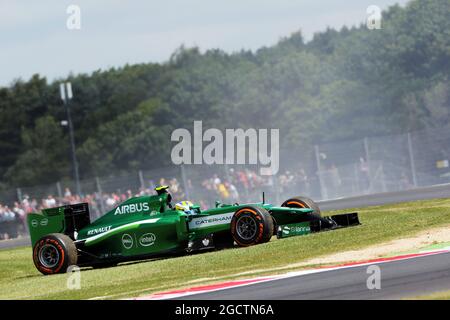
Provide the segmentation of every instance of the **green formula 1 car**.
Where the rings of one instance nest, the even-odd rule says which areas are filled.
[[[130,198],[93,222],[90,222],[88,203],[83,203],[41,210],[43,212],[27,215],[33,250],[33,260],[37,269],[45,275],[66,272],[70,265],[101,267],[112,266],[124,261],[135,260],[167,254],[176,254],[208,249],[254,245],[268,242],[274,234],[281,238],[349,226],[359,225],[358,213],[351,213],[321,218],[319,207],[311,200],[304,197],[295,197],[287,200],[279,207],[263,202],[248,204],[222,204],[216,201],[216,207],[202,211],[199,206],[184,201],[180,206],[172,206],[172,198],[166,186],[156,188],[157,195]]]

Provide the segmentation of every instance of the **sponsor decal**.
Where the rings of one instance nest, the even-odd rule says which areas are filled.
[[[150,209],[149,204],[147,203],[136,203],[132,204],[128,204],[117,207],[114,213],[114,215],[123,214],[134,213],[138,212],[149,211]]]
[[[304,222],[302,223],[293,224],[287,225],[283,225],[278,227],[277,236],[279,238],[294,236],[308,234],[312,231],[308,222]]]
[[[32,228],[33,227],[37,227],[38,225],[38,221],[34,219],[34,220],[31,221]]]
[[[308,226],[296,226],[288,227],[290,226],[286,226],[283,228],[283,232],[284,234],[288,234],[291,232],[295,233],[299,233],[310,232],[310,227]]]
[[[123,234],[122,239],[122,243],[124,248],[127,249],[131,249],[133,245],[133,239],[131,235],[129,234]]]
[[[202,243],[205,247],[209,245],[210,241],[208,238],[206,238],[202,240]]]
[[[87,233],[88,236],[102,233],[110,230],[111,228],[111,226],[105,226],[107,227],[102,227],[89,230]]]
[[[143,235],[139,238],[139,243],[140,245],[145,247],[150,246],[154,244],[156,240],[156,236],[152,233],[147,233]]]
[[[48,220],[49,219],[45,218],[41,220],[40,223],[41,226],[47,226],[48,224]]]
[[[123,225],[119,227],[113,228],[105,232],[94,235],[87,238],[85,243],[88,244],[92,243],[97,240],[105,238],[107,235],[114,234],[118,234],[119,232],[126,231],[129,227],[137,225],[148,224],[155,223],[161,218],[151,218],[153,219],[149,219],[137,221]]]
[[[154,216],[159,214],[159,212],[155,210],[153,210],[152,212],[151,210],[150,216]]]
[[[230,223],[232,218],[234,214],[234,212],[229,213],[214,215],[207,217],[203,217],[193,218],[189,223],[189,228],[192,229],[196,229],[208,227],[216,225],[226,224]]]

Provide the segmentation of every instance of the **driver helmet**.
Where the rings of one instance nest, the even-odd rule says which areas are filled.
[[[193,206],[193,203],[189,201],[182,201],[175,204],[175,209],[181,211],[185,212],[186,213],[192,213],[191,207]]]

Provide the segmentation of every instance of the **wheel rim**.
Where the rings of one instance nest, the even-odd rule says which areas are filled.
[[[257,230],[257,226],[255,220],[251,217],[247,216],[243,216],[239,218],[238,219],[236,223],[236,229],[238,236],[244,240],[249,240],[253,239],[256,234]]]
[[[46,244],[40,249],[39,254],[39,260],[42,265],[47,268],[52,268],[56,266],[58,264],[60,256],[59,252],[55,246],[50,244]]]

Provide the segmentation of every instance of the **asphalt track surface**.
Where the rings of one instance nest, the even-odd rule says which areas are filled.
[[[444,184],[435,186],[418,188],[402,191],[366,195],[337,199],[323,201],[319,201],[320,208],[324,211],[329,210],[334,210],[352,208],[360,208],[370,206],[418,200],[437,198],[445,198],[450,197],[450,184]],[[12,248],[31,245],[29,237],[23,237],[25,238],[0,241],[0,249]]]
[[[367,284],[368,276],[368,266],[359,266],[281,279],[217,291],[186,296],[178,298],[182,300],[198,299],[203,300],[213,299],[218,300],[328,300],[344,300],[348,299],[359,300],[386,299],[397,299],[417,296],[442,291],[450,290],[450,253],[441,253],[427,256],[377,264],[380,269],[380,289],[368,289]]]
[[[437,198],[450,198],[450,184],[443,184],[428,187],[424,187],[400,191],[374,194],[351,197],[322,201],[318,202],[321,210],[325,211],[328,210],[334,210],[352,208],[359,208],[387,204],[411,201],[422,200]]]
[[[293,300],[314,299],[320,300],[335,299],[343,300],[348,299],[368,300],[373,299],[397,299],[417,296],[442,291],[450,290],[450,252],[428,256],[377,264],[380,269],[381,281],[381,288],[369,290],[367,286],[368,274],[368,266],[361,266],[341,269],[293,277],[222,290],[186,296],[179,298],[184,300],[197,299],[240,300]],[[446,198],[450,196],[450,184],[441,185],[404,191],[376,194],[324,201],[319,203],[322,210],[332,210],[363,207],[393,203],[438,198]]]
[[[28,237],[24,237],[22,238],[6,240],[1,240],[0,243],[0,249],[7,249],[19,247],[28,246],[30,245],[30,238]]]

